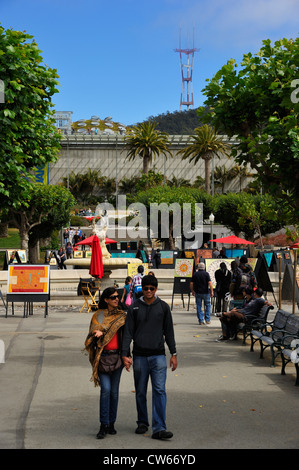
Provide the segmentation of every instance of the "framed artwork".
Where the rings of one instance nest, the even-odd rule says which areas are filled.
[[[142,265],[140,264],[132,262],[133,263],[129,262],[127,266],[127,275],[133,278],[137,273],[138,266]],[[148,273],[148,263],[142,263],[143,268],[144,266],[144,274],[147,275]]]
[[[172,265],[173,263],[173,255],[174,255],[173,251],[161,251],[161,264],[166,265]]]
[[[37,295],[46,294],[50,293],[50,265],[25,265],[27,266],[13,265],[13,264],[8,266],[7,294],[11,297],[15,294],[18,295],[27,295],[29,294],[33,296]]]
[[[17,252],[21,263],[27,263],[27,254],[26,250],[7,250],[8,259],[10,260],[13,256],[13,263],[18,263],[18,260],[16,256],[15,256]]]
[[[235,259],[224,258],[226,259],[221,259],[215,258],[217,259],[206,259],[205,261],[206,267],[206,271],[209,273],[212,283],[214,289],[216,287],[215,272],[217,270],[220,268],[220,263],[225,262],[226,266],[229,271],[231,270],[231,262]]]
[[[187,259],[176,259],[174,275],[174,277],[192,277],[193,273],[193,269],[194,261],[195,260],[186,258]]]

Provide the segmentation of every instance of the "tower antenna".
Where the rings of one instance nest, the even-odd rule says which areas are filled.
[[[181,29],[180,27],[179,44],[179,48],[174,51],[180,53],[180,63],[182,79],[181,95],[180,102],[180,111],[182,108],[182,106],[187,106],[188,111],[191,105],[194,110],[193,84],[192,81],[193,74],[194,53],[200,49],[194,48],[194,27],[193,30],[193,45],[192,49],[187,48],[183,49],[181,47]],[[184,55],[185,54],[186,61],[184,64]]]

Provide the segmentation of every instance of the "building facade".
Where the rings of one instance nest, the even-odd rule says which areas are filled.
[[[57,163],[49,165],[49,184],[56,184],[61,182],[63,177],[67,177],[72,171],[76,174],[85,173],[88,169],[95,170],[100,170],[102,175],[111,178],[115,178],[118,183],[124,178],[128,178],[141,175],[142,167],[142,159],[137,158],[133,161],[128,161],[126,158],[127,153],[124,146],[124,136],[115,134],[82,135],[78,134],[67,134],[63,136],[61,143],[61,150]],[[154,159],[150,168],[154,168],[156,172],[163,173],[168,180],[175,178],[188,180],[192,185],[198,176],[205,178],[205,173],[204,162],[201,158],[196,164],[182,159],[178,152],[191,142],[191,136],[185,135],[173,135],[169,137],[170,143],[171,157],[166,158],[162,155]],[[211,163],[211,175],[215,166],[225,168],[229,170],[235,165],[235,161],[224,156],[221,159],[215,156]],[[237,177],[226,182],[225,187],[225,191],[241,191],[240,181]],[[230,143],[235,146],[236,141],[231,138]]]

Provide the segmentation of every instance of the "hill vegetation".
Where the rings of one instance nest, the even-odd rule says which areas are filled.
[[[199,117],[197,113],[197,109],[190,109],[192,110],[180,111],[176,111],[172,113],[168,112],[155,116],[149,116],[148,120],[152,121],[156,123],[156,128],[162,132],[166,132],[171,135],[189,135],[194,133],[194,129],[200,125],[200,121]]]

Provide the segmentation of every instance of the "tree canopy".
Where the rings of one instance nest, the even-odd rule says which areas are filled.
[[[147,174],[149,169],[149,165],[156,156],[164,155],[166,158],[171,155],[168,145],[169,145],[168,134],[157,130],[155,122],[148,121],[132,127],[128,135],[125,136],[125,150],[128,152],[127,155],[128,160],[133,160],[137,157],[141,157],[143,160],[143,173]]]
[[[202,92],[207,96],[204,104],[210,108],[210,112],[206,114],[206,107],[201,109],[199,113],[203,121],[211,123],[220,132],[224,132],[230,137],[237,136],[239,144],[234,147],[233,155],[239,164],[249,164],[257,173],[257,177],[272,194],[286,202],[289,209],[289,221],[298,221],[299,200],[298,193],[299,167],[298,163],[299,155],[299,140],[298,119],[299,109],[298,86],[299,38],[278,40],[272,46],[270,40],[263,41],[263,46],[257,54],[248,53],[243,56],[242,67],[238,72],[236,62],[231,59],[216,73],[206,86]]]
[[[57,71],[43,64],[39,49],[32,36],[24,32],[5,29],[0,26],[0,66],[3,89],[4,102],[0,104],[0,124],[1,130],[0,153],[0,185],[1,209],[12,207],[16,209],[27,200],[31,182],[30,173],[34,168],[55,160],[58,152],[60,137],[56,130],[52,116],[52,97],[57,91]]]

